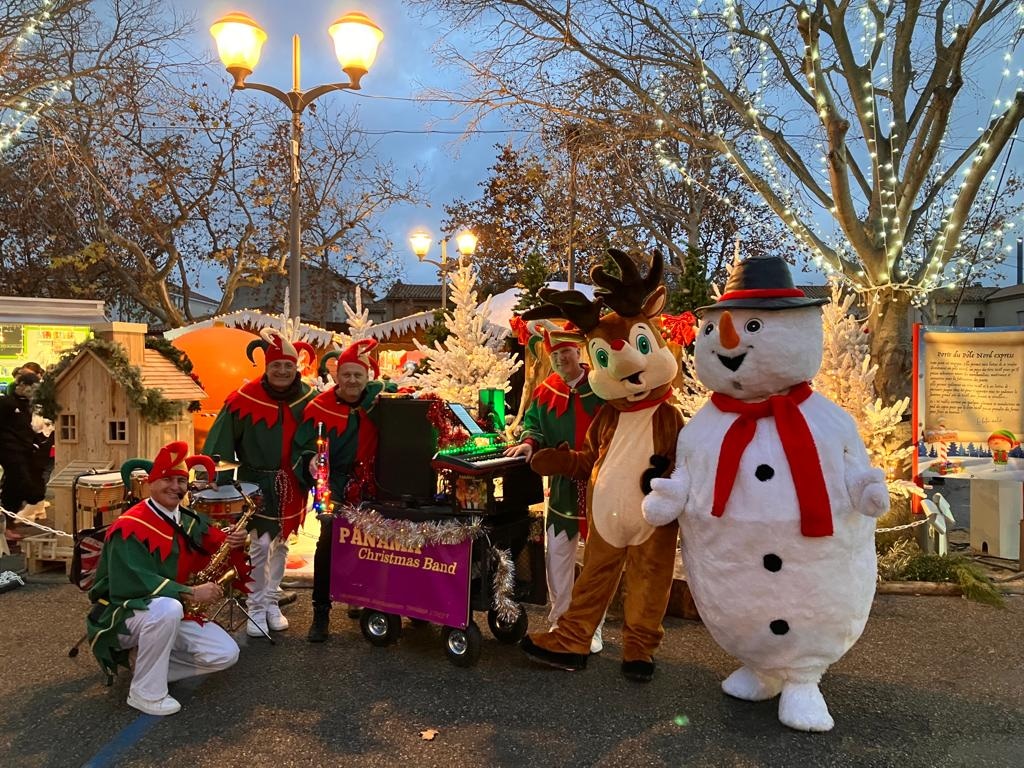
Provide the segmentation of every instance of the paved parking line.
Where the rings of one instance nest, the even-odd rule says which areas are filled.
[[[118,759],[122,753],[142,741],[148,732],[166,718],[165,717],[140,713],[138,717],[117,733],[91,758],[83,764],[80,768],[113,768],[118,765]],[[188,695],[175,697],[184,704],[192,695],[202,682],[205,676],[200,676],[182,680],[175,684],[177,691]]]

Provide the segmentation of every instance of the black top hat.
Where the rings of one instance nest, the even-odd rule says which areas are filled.
[[[694,312],[699,313],[712,309],[748,308],[770,310],[778,310],[811,306],[820,306],[830,302],[830,298],[811,298],[795,287],[787,264],[781,257],[769,256],[759,256],[746,259],[735,266],[725,286],[725,290],[715,303],[697,308]]]

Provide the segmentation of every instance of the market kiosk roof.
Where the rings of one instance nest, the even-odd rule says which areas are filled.
[[[87,326],[107,322],[104,312],[104,302],[100,300],[85,300],[0,296],[0,323],[19,323],[25,325],[50,325]]]

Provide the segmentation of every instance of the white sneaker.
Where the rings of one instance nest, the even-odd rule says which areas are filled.
[[[129,693],[127,700],[128,705],[144,713],[157,716],[162,716],[171,715],[178,712],[181,708],[180,703],[175,699],[169,695],[165,695],[162,699],[154,701],[146,700]]]
[[[261,637],[266,635],[269,631],[266,611],[260,610],[250,612],[250,619],[247,623],[246,632],[249,637]]]
[[[266,622],[270,630],[277,631],[287,630],[289,627],[289,621],[282,613],[279,606],[275,603],[271,603],[266,610]]]
[[[596,630],[591,640],[590,647],[590,654],[596,654],[601,653],[603,649],[602,627],[600,625]]]

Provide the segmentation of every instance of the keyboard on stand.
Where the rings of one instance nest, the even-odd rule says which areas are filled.
[[[508,447],[504,445],[494,450],[484,450],[480,452],[452,453],[454,454],[436,453],[430,465],[435,470],[451,470],[457,473],[467,475],[478,475],[499,474],[509,469],[523,465],[527,463],[525,456],[504,456],[504,450]]]

